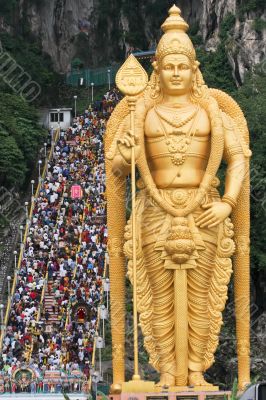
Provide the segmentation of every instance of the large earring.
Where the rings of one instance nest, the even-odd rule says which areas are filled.
[[[192,98],[197,99],[198,99],[203,96],[204,81],[200,72],[198,68],[196,72],[194,75],[192,82],[192,87],[191,92]]]
[[[197,61],[195,61],[193,68],[194,72],[194,76],[193,76],[191,93],[192,101],[193,99],[196,101],[203,96],[204,90],[205,87],[206,89],[205,83],[203,77],[199,68],[200,63]]]
[[[152,74],[150,81],[151,89],[151,90],[150,94],[151,98],[155,100],[159,98],[161,94],[160,79],[158,74],[154,71]]]
[[[197,85],[197,83],[196,79],[193,79],[192,86],[192,96],[197,98],[200,97],[201,97],[201,93],[200,86]]]

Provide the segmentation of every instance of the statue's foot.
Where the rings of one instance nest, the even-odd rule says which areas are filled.
[[[156,385],[156,387],[167,387],[174,386],[175,384],[175,377],[172,375],[168,373],[162,373],[160,376],[160,380]]]
[[[120,394],[122,390],[122,385],[119,384],[121,383],[113,383],[110,387],[110,393],[113,394]]]
[[[189,374],[188,378],[189,382],[189,385],[198,386],[211,386],[213,385],[209,383],[205,380],[202,372],[196,372],[190,371]]]
[[[122,389],[122,385],[120,384],[112,384],[110,388],[110,393],[113,394],[120,394]]]

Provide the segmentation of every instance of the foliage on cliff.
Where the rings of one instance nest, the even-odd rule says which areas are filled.
[[[14,65],[17,65],[29,75],[32,81],[37,82],[41,90],[40,95],[34,100],[34,104],[30,105],[20,94],[13,91],[12,86],[5,83],[5,79],[0,79],[0,182],[0,186],[22,188],[29,179],[37,157],[39,148],[45,137],[45,132],[38,124],[39,116],[36,108],[41,104],[49,104],[57,96],[60,85],[60,79],[57,74],[53,71],[52,64],[50,57],[43,53],[37,39],[18,35],[13,36],[7,33],[0,33],[1,48],[3,57],[1,65],[4,65],[5,57],[6,54],[14,60]],[[12,10],[11,3],[5,7],[6,12]],[[5,75],[5,68],[1,77]]]
[[[266,65],[262,64],[251,74],[247,77],[245,83],[237,92],[235,97],[241,106],[244,112],[248,122],[250,133],[251,148],[253,153],[251,160],[251,211],[252,221],[251,225],[252,247],[252,266],[256,269],[265,269],[266,263],[265,247],[266,225],[266,196],[265,192],[266,180],[266,168],[265,164],[266,154],[266,134],[265,130],[266,122],[266,73],[265,69]]]
[[[11,35],[7,33],[0,33],[0,39],[3,50],[9,54],[16,62],[20,66],[30,75],[32,81],[36,82],[40,85],[41,91],[40,96],[37,97],[35,101],[35,105],[44,104],[49,104],[52,98],[56,97],[58,94],[58,88],[62,81],[60,77],[53,69],[52,61],[48,55],[42,52],[41,45],[37,39],[31,36]]]
[[[20,97],[11,93],[0,92],[0,107],[1,111],[0,116],[0,186],[22,188],[29,171],[33,169],[40,144],[44,140],[45,131],[38,126],[38,116],[36,110],[30,106]]]

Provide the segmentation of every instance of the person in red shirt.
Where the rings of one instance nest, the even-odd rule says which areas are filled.
[[[29,297],[33,300],[35,300],[37,296],[37,293],[34,291],[32,291],[29,295]]]

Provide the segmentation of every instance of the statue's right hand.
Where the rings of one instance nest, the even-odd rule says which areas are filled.
[[[128,164],[132,163],[131,162],[132,148],[133,146],[135,149],[135,162],[139,156],[140,152],[140,147],[136,142],[136,137],[132,131],[130,130],[131,131],[127,131],[123,138],[119,139],[118,138],[117,145],[118,149],[121,155]]]

